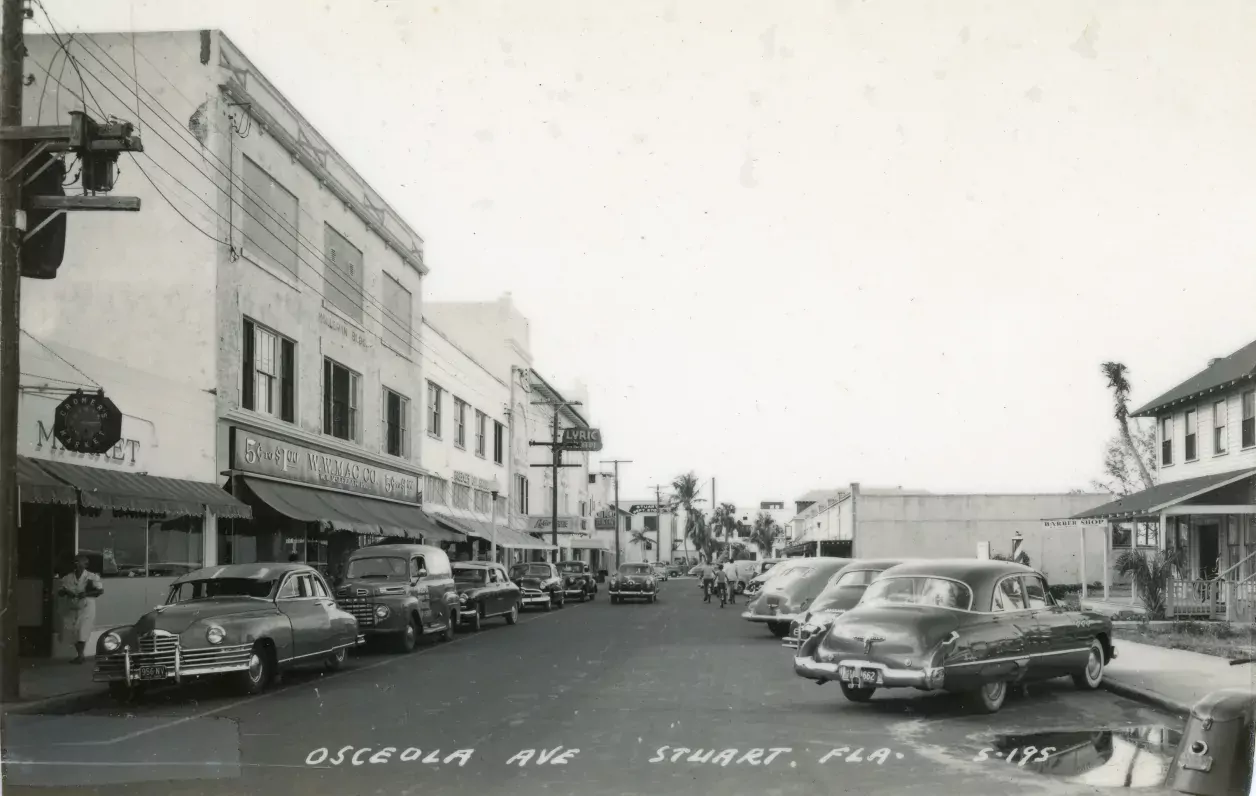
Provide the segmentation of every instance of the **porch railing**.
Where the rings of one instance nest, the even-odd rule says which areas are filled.
[[[1256,581],[1248,580],[1241,581],[1214,579],[1171,579],[1166,595],[1166,617],[1171,618],[1189,618],[1222,620],[1247,623],[1256,622]]]

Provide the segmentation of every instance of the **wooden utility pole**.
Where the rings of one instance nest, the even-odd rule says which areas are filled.
[[[532,401],[533,405],[552,406],[554,413],[552,428],[552,438],[551,442],[530,441],[529,445],[550,447],[552,452],[552,460],[550,464],[533,464],[532,467],[547,467],[552,468],[551,533],[553,547],[552,560],[556,563],[558,559],[558,473],[560,468],[567,467],[579,467],[579,464],[563,464],[562,459],[563,446],[559,436],[559,415],[562,407],[580,406],[582,402],[574,401]]]
[[[16,591],[19,503],[16,469],[17,461],[18,400],[20,372],[19,336],[20,332],[20,249],[22,237],[17,225],[17,209],[20,197],[18,179],[11,173],[18,170],[23,154],[23,141],[9,139],[0,141],[0,701],[16,702],[20,697],[19,632]],[[13,128],[22,126],[22,86],[25,51],[23,29],[25,14],[22,0],[3,0],[3,9],[0,13],[0,127]]]
[[[601,464],[610,463],[614,464],[614,505],[615,527],[615,567],[617,571],[621,562],[621,513],[619,505],[619,465],[622,464],[632,463],[632,460],[612,460],[601,462]]]
[[[655,486],[656,496],[656,563],[661,561],[661,553],[662,545],[661,541],[662,531],[661,500],[661,492],[663,488],[660,484]]]

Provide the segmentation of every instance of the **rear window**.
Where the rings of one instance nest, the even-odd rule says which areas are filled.
[[[925,577],[891,577],[875,581],[865,593],[860,605],[893,604],[907,604],[942,607],[965,610],[971,610],[972,593],[968,586],[959,582],[941,578]]]
[[[839,587],[854,586],[865,586],[870,584],[879,572],[872,570],[859,570],[855,571],[848,571],[840,573],[834,577],[829,586]]]

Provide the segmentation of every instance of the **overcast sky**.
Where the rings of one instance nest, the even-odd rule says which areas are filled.
[[[610,456],[634,460],[622,470],[628,496],[688,469],[718,480],[722,500],[790,500],[810,488],[857,482],[951,491],[1059,491],[1086,486],[1099,472],[1104,442],[1114,429],[1099,363],[1113,358],[1128,364],[1139,403],[1255,338],[1256,101],[1256,5],[1238,0],[1087,2],[751,2],[735,0],[533,0],[529,2],[371,2],[367,0],[45,0],[55,20],[68,30],[221,28],[426,239],[428,300],[492,299],[508,290],[531,320],[537,367],[559,383],[584,380]]]

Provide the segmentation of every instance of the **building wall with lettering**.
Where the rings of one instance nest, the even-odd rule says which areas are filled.
[[[199,32],[140,34],[139,54],[133,61],[130,35],[93,33],[93,43],[79,50],[84,69],[99,75],[114,93],[97,88],[91,114],[135,119],[134,81],[156,94],[181,131],[142,136],[146,161],[158,161],[169,174],[149,166],[147,180],[137,168],[122,167],[113,194],[140,198],[141,212],[74,212],[70,217],[63,261],[55,280],[22,279],[22,374],[23,395],[20,421],[24,456],[61,456],[46,446],[37,451],[38,422],[50,423],[46,397],[57,402],[65,395],[50,393],[41,385],[52,384],[62,388],[102,386],[125,414],[123,436],[141,443],[134,466],[119,451],[118,459],[74,460],[82,464],[132,467],[155,475],[215,481],[213,429],[216,335],[214,294],[217,247],[211,237],[219,233],[212,208],[218,195],[194,129],[216,89],[196,57],[200,50]],[[42,69],[53,67],[58,46],[48,35],[27,35],[31,71],[40,78],[24,89],[24,124],[69,124],[69,110],[81,110],[80,99],[48,82]],[[105,54],[128,67],[124,81],[111,80],[108,70],[122,72]],[[193,229],[178,213],[182,212],[201,230]]]
[[[507,464],[511,449],[507,411],[510,405],[510,382],[496,376],[439,328],[425,319],[422,328],[424,342],[423,359],[425,379],[441,388],[439,433],[428,432],[429,393],[426,387],[421,391],[421,430],[425,436],[423,465],[432,476],[445,482],[425,492],[425,503],[435,511],[487,521],[492,519],[491,507],[486,511],[483,502],[477,507],[474,493],[488,491],[495,483],[500,494],[497,518],[505,522],[507,492],[509,484]],[[465,444],[460,447],[456,439],[456,399],[465,402]],[[485,433],[483,455],[477,452],[477,412],[483,413]],[[501,463],[495,461],[495,422],[501,426]],[[465,489],[470,489],[470,505],[459,503],[454,492],[466,494]]]
[[[420,334],[422,275],[414,261],[403,256],[395,242],[418,252],[423,242],[226,37],[214,32],[211,59],[214,79],[245,93],[251,103],[252,133],[243,137],[232,132],[230,115],[243,116],[228,93],[213,96],[208,111],[213,123],[207,145],[217,157],[232,164],[237,183],[217,193],[219,210],[233,222],[219,230],[223,239],[230,235],[234,253],[223,247],[217,271],[218,413],[226,425],[245,425],[386,468],[421,474],[423,366]],[[242,407],[245,318],[295,342],[295,423]],[[355,374],[352,439],[342,440],[325,430],[325,360],[331,360]],[[406,398],[406,449],[400,457],[386,452],[384,388]],[[263,222],[280,231],[278,243],[255,229]],[[217,438],[220,462],[227,463],[226,428]],[[280,215],[295,222],[295,229],[276,220]],[[250,174],[262,176],[260,184],[246,183]],[[270,204],[259,208],[259,195]],[[347,193],[332,190],[333,182]]]

